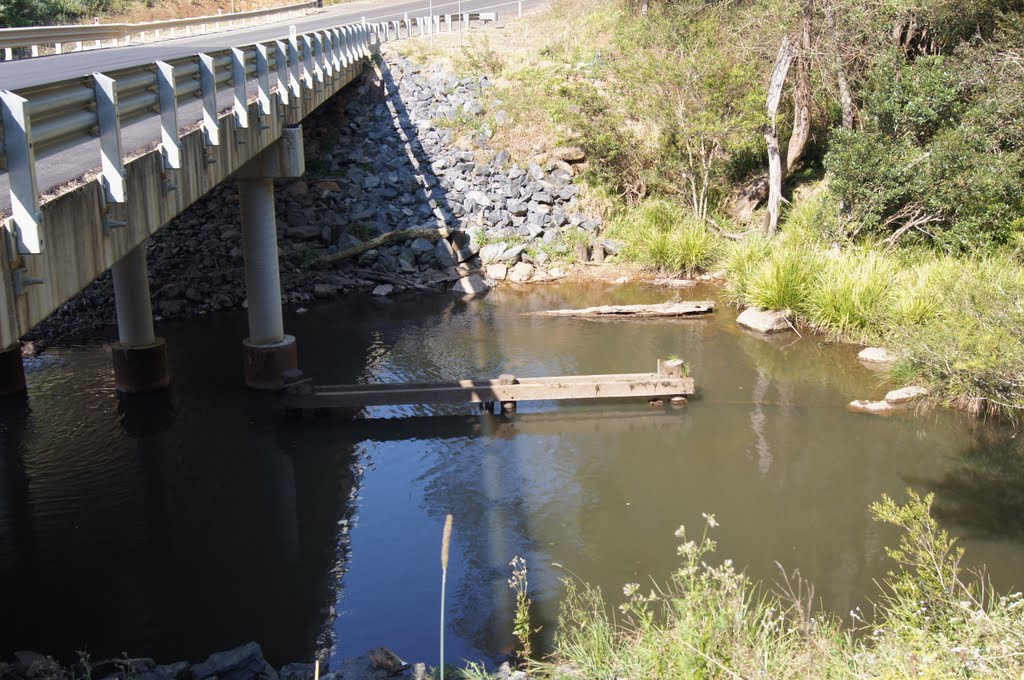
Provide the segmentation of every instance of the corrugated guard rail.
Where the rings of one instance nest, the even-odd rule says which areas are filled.
[[[7,62],[18,56],[39,56],[40,48],[51,47],[56,54],[104,46],[104,42],[127,45],[136,42],[143,42],[247,26],[273,21],[277,22],[301,15],[321,5],[321,0],[309,0],[297,4],[221,15],[215,15],[130,24],[124,23],[84,25],[43,26],[0,29],[0,53]],[[27,50],[28,54],[19,55],[17,51],[23,52]]]

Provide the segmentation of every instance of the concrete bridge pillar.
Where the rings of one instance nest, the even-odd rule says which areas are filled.
[[[164,338],[155,337],[153,324],[145,244],[141,244],[111,267],[118,327],[119,340],[111,346],[116,388],[119,392],[132,393],[149,392],[165,388],[170,384],[170,374]]]
[[[296,339],[284,333],[278,253],[273,177],[299,177],[304,173],[301,127],[286,129],[280,141],[244,167],[238,174],[245,276],[247,296],[249,335],[243,342],[245,382],[248,387],[258,389],[280,389],[284,386],[283,372],[298,367]]]

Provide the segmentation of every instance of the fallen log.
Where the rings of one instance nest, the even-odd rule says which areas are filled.
[[[715,305],[714,301],[687,301],[685,302],[668,302],[659,304],[637,305],[610,305],[578,309],[571,309],[551,310],[528,313],[529,315],[563,317],[634,317],[648,318],[657,317],[680,317],[701,315],[713,312]]]
[[[358,256],[367,251],[389,245],[422,238],[434,241],[441,238],[446,238],[451,234],[447,228],[414,228],[410,229],[389,232],[353,247],[337,253],[321,257],[318,262],[322,264],[329,264]]]

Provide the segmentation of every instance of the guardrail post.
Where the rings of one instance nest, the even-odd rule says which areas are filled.
[[[126,192],[125,173],[122,161],[121,129],[118,108],[117,84],[115,80],[101,73],[93,73],[100,137],[101,158],[102,164],[101,179],[105,189],[107,202],[121,204],[126,203]]]
[[[522,0],[518,0],[518,18],[522,18]]]
[[[406,37],[410,38],[412,37],[411,32],[411,26],[408,13],[406,12],[404,15],[404,21],[406,29]]]
[[[39,210],[38,187],[36,179],[36,168],[27,100],[5,89],[0,94],[0,106],[4,131],[12,212],[12,218],[18,253],[35,254],[43,252],[43,242],[40,227],[43,217]]]
[[[333,29],[334,37],[333,41],[334,49],[334,58],[338,69],[344,75],[345,66],[343,50],[344,48],[344,34],[340,27],[336,27]]]
[[[350,26],[346,26],[342,28],[342,30],[345,37],[345,46],[344,55],[346,67],[351,67],[355,61],[355,54],[354,43],[355,39],[354,34],[354,27]]]
[[[314,83],[311,66],[313,65],[312,50],[312,40],[308,34],[301,35],[302,41],[303,60],[302,61],[302,80],[308,90],[314,90]]]
[[[278,78],[277,90],[281,105],[286,106],[289,104],[289,81],[288,58],[288,49],[286,44],[279,40],[275,42],[276,61]]]
[[[232,74],[234,98],[233,103],[233,111],[237,128],[244,129],[249,128],[248,115],[245,68],[245,55],[243,51],[237,48],[231,48],[232,60]],[[238,141],[245,138],[238,136],[235,143],[242,143]]]
[[[314,56],[313,61],[314,72],[318,83],[323,84],[326,78],[333,78],[333,73],[326,60],[323,41],[323,35],[319,32],[315,32],[310,34]]]
[[[165,169],[181,169],[181,147],[178,135],[177,105],[175,87],[174,67],[166,62],[156,61],[161,123],[161,148]]]
[[[207,146],[216,146],[220,145],[219,132],[219,123],[217,114],[218,110],[216,100],[216,86],[214,70],[214,58],[204,53],[199,53],[200,65],[200,83],[203,102],[203,118],[202,127],[206,135]]]
[[[263,43],[256,43],[256,50],[257,78],[257,97],[259,113],[260,117],[268,117],[271,115],[270,92],[269,69],[269,53],[268,46]],[[260,130],[268,129],[267,121],[260,121]]]
[[[9,47],[4,49],[4,61],[13,61],[13,49]]]
[[[295,99],[294,105],[299,105],[302,94],[301,87],[299,57],[297,37],[294,26],[290,26],[289,51],[288,52],[290,67],[289,83],[292,95]]]
[[[330,55],[332,62],[335,71],[340,75],[342,70],[342,65],[340,57],[340,32],[337,28],[333,28],[328,31],[331,46]]]

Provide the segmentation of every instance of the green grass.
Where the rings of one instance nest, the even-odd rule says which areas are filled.
[[[705,226],[691,217],[680,207],[667,201],[651,200],[634,209],[626,211],[611,227],[610,233],[613,238],[624,240],[628,245],[624,254],[628,258],[663,271],[691,275],[707,269],[716,262],[720,246],[719,238]]]
[[[885,496],[870,508],[877,521],[895,525],[902,531],[898,546],[886,550],[895,563],[873,603],[864,602],[867,615],[858,607],[844,620],[816,610],[812,588],[796,576],[782,575],[778,588],[766,589],[736,570],[729,559],[716,561],[712,531],[718,523],[707,514],[701,535],[692,538],[683,526],[676,533],[681,564],[664,584],[625,584],[618,616],[612,616],[608,600],[601,591],[575,579],[567,579],[552,659],[534,665],[531,677],[555,680],[611,680],[615,678],[1019,678],[1024,671],[1024,600],[1019,592],[999,597],[983,577],[962,571],[963,551],[929,514],[933,499],[908,492],[908,501],[902,505]]]
[[[837,258],[825,260],[815,282],[810,288],[803,306],[808,322],[816,328],[839,336],[865,341],[879,339],[878,326],[885,318],[892,306],[894,280],[898,270],[897,263],[880,252],[869,250],[856,250]]]

